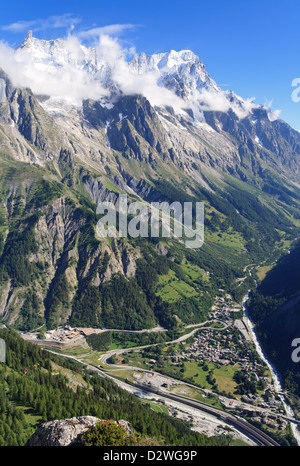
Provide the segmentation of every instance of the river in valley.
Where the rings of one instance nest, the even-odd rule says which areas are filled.
[[[257,351],[259,355],[269,368],[271,373],[274,384],[275,390],[280,398],[284,406],[287,415],[291,418],[295,418],[294,412],[291,408],[286,402],[285,398],[282,392],[282,387],[280,379],[280,376],[273,365],[271,364],[266,355],[262,349],[255,332],[255,326],[251,320],[248,313],[246,303],[249,298],[250,290],[246,296],[245,296],[243,301],[243,305],[245,320],[250,332]],[[295,423],[291,423],[292,432],[297,442],[298,446],[300,446],[300,431]]]

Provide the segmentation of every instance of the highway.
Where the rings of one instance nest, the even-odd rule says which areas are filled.
[[[141,384],[130,382],[127,378],[126,383],[139,389],[145,391],[151,392],[163,397],[174,400],[207,412],[219,418],[225,422],[233,425],[241,431],[245,433],[251,437],[259,443],[264,446],[280,446],[277,442],[262,431],[256,427],[250,424],[237,416],[230,414],[226,413],[223,411],[200,402],[196,401],[180,396],[167,393],[161,390],[157,390],[149,386]]]
[[[216,417],[225,422],[234,426],[239,430],[263,446],[280,446],[277,442],[259,429],[237,416],[226,413],[221,410],[203,403],[186,398],[182,396],[174,395],[168,393],[164,391],[155,389],[147,385],[134,383],[126,379],[126,384],[132,386],[145,392],[151,392],[163,397],[176,401],[206,412]],[[104,372],[97,367],[83,362],[83,361],[73,356],[61,354],[50,350],[48,351],[61,356],[76,360],[81,363],[87,366],[87,368],[96,372],[103,377],[108,378],[118,383],[119,381]]]
[[[134,383],[126,379],[126,384],[136,388],[145,392],[152,392],[162,397],[167,398],[208,413],[218,418],[224,422],[233,426],[261,445],[266,446],[280,446],[277,442],[259,429],[237,416],[225,412],[219,409],[197,401],[181,396],[173,395],[161,390],[155,389],[147,385]],[[87,366],[88,369],[96,372],[103,377],[108,378],[120,384],[118,380],[104,372],[98,367],[85,363],[81,360],[73,356],[57,353],[54,351],[48,350],[48,351],[61,356],[76,360],[81,363]]]

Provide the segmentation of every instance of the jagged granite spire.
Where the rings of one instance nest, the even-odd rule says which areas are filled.
[[[33,33],[32,30],[29,30],[24,40],[24,42],[29,41],[32,37]]]
[[[24,39],[23,43],[18,46],[17,49],[17,50],[20,49],[27,48],[30,44],[33,37],[33,31],[31,30],[30,29],[27,33],[26,37]]]

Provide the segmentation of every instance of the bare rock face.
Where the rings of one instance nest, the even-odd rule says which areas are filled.
[[[26,446],[75,446],[84,432],[103,420],[93,416],[82,416],[80,417],[75,417],[68,419],[50,421],[42,424],[27,442]],[[115,423],[120,425],[127,430],[129,434],[133,433],[133,430],[129,422],[124,420],[120,420]]]

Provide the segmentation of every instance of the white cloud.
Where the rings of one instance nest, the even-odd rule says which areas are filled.
[[[20,21],[4,26],[2,26],[1,29],[4,30],[15,33],[22,32],[26,31],[31,28],[36,24],[36,21]]]
[[[273,111],[270,109],[268,109],[267,114],[268,112],[268,117],[271,122],[278,120],[280,118],[281,110],[279,109]]]
[[[34,61],[30,53],[25,49],[19,49],[15,50],[3,43],[0,43],[0,63],[1,67],[9,76],[13,84],[17,87],[27,87],[31,89],[33,93],[47,95],[54,97],[60,97],[71,103],[80,104],[83,98],[89,98],[98,99],[102,96],[107,94],[107,90],[102,87],[100,83],[95,80],[93,76],[76,66],[76,59],[79,60],[82,53],[81,45],[77,39],[71,36],[66,41],[66,45],[75,61],[66,62],[62,71],[61,67]]]
[[[1,29],[7,31],[15,33],[25,32],[29,29],[33,29],[35,31],[40,31],[48,29],[67,28],[73,29],[75,25],[81,22],[80,18],[68,13],[63,15],[59,15],[51,16],[49,18],[26,21],[21,20],[10,24],[2,26]]]
[[[111,70],[112,78],[117,84],[123,93],[127,95],[142,94],[149,100],[152,105],[163,106],[172,106],[176,112],[181,112],[183,107],[186,107],[186,103],[171,91],[158,85],[158,80],[160,76],[159,71],[151,71],[141,75],[134,74],[126,58],[126,56],[132,52],[122,48],[117,39],[112,38],[107,35],[101,35],[99,42],[96,48],[97,55],[101,61],[108,64]]]
[[[200,104],[202,110],[209,111],[219,111],[226,112],[229,110],[230,106],[229,102],[226,98],[225,93],[218,91],[213,92],[210,90],[203,89],[201,92],[197,91],[194,95]]]
[[[101,37],[103,35],[107,35],[112,36],[119,35],[125,31],[129,29],[133,29],[137,27],[137,25],[132,24],[128,23],[130,24],[115,24],[102,27],[98,27],[83,31],[78,32],[78,37],[82,38],[83,39],[97,39]]]
[[[274,110],[271,109],[271,108],[273,104],[273,99],[269,100],[265,99],[264,107],[267,112],[268,117],[271,122],[278,120],[280,117],[281,111],[280,109]]]

